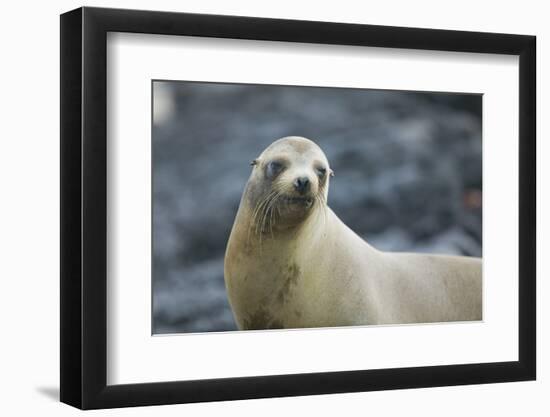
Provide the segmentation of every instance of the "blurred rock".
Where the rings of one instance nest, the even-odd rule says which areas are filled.
[[[329,205],[344,222],[375,246],[384,250],[442,253],[481,256],[481,194],[482,186],[481,97],[476,95],[270,86],[255,86],[207,83],[155,82],[155,94],[162,102],[153,107],[161,113],[154,117],[153,136],[153,332],[168,333],[234,330],[235,326],[225,293],[223,277],[223,258],[226,244],[243,189],[250,172],[249,162],[274,140],[286,135],[302,135],[314,140],[323,148],[336,174],[331,182]]]

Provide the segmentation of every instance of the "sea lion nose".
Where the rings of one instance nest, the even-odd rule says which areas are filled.
[[[303,194],[309,190],[310,186],[310,182],[309,178],[305,177],[299,177],[295,179],[294,184],[295,189],[301,194]]]

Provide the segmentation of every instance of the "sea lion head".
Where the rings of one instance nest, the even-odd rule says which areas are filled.
[[[262,152],[259,157],[252,161],[253,169],[247,187],[246,193],[249,205],[252,210],[253,221],[262,232],[295,227],[302,222],[317,208],[325,208],[328,192],[329,178],[333,173],[329,166],[328,160],[319,146],[312,141],[303,137],[289,136],[275,141]]]

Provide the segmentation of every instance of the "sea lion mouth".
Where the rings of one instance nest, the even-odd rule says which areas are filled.
[[[281,198],[281,203],[292,206],[303,206],[307,208],[311,207],[314,201],[313,197],[306,196],[302,197],[291,196],[286,196]]]

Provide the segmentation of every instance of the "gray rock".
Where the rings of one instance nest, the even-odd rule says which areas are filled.
[[[475,197],[482,189],[481,98],[473,95],[339,89],[172,82],[156,82],[155,90],[160,83],[158,112],[153,129],[153,332],[167,333],[234,330],[235,326],[225,293],[223,277],[223,258],[226,244],[243,189],[250,172],[249,162],[274,140],[285,135],[301,135],[313,139],[323,148],[336,174],[331,183],[329,204],[343,221],[374,245],[385,250],[449,253],[481,256],[481,221],[482,209]]]

